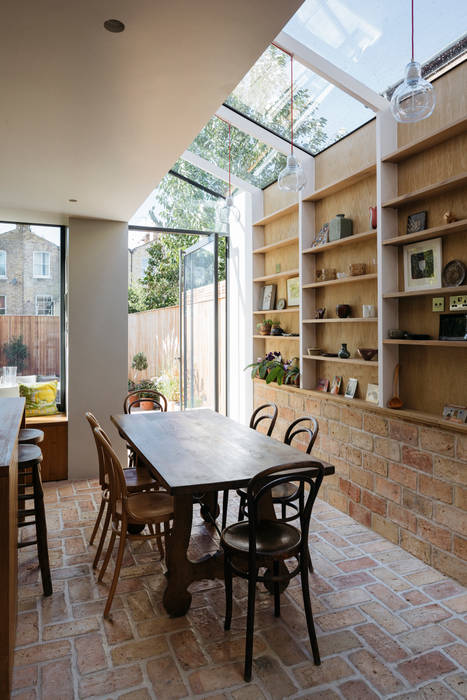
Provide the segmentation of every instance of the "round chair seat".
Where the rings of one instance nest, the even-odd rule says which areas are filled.
[[[31,466],[38,462],[42,462],[42,453],[39,447],[35,445],[29,444],[18,444],[18,465],[22,467]]]
[[[20,429],[19,433],[18,442],[22,444],[32,444],[36,445],[44,440],[44,433],[42,430],[31,428]]]
[[[301,540],[301,532],[296,528],[286,523],[280,522],[268,521],[257,526],[256,531],[256,546],[258,555],[267,555],[272,556],[277,552],[282,554],[296,550]],[[248,554],[249,548],[249,525],[248,521],[242,521],[228,527],[223,531],[221,543],[235,552]]]
[[[155,523],[169,520],[173,518],[173,497],[164,492],[153,492],[151,493],[141,493],[131,494],[127,500],[128,523],[132,524]],[[122,504],[119,499],[116,503],[116,513],[121,518]]]
[[[156,487],[157,483],[151,476],[146,469],[137,467],[135,468],[128,468],[123,470],[124,475],[127,488],[129,492],[138,491],[145,489],[150,489]]]

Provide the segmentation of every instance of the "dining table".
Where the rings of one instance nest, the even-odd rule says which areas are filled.
[[[111,420],[119,432],[160,485],[172,495],[174,500],[174,519],[166,544],[166,587],[163,598],[163,604],[167,612],[173,617],[185,615],[191,603],[190,583],[205,579],[223,578],[223,553],[207,554],[197,561],[190,560],[187,554],[191,535],[194,500],[199,501],[206,520],[213,519],[218,515],[217,492],[247,486],[251,478],[269,467],[306,461],[319,461],[324,467],[325,476],[334,474],[334,467],[212,410],[202,408],[178,412],[144,411],[130,414],[112,415]],[[264,505],[263,517],[275,518],[274,507],[271,499]]]

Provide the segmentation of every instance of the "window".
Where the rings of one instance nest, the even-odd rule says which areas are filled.
[[[2,250],[0,250],[0,278],[6,278],[7,276],[7,271],[6,260],[7,256],[6,251]]]
[[[41,316],[54,316],[54,304],[53,297],[49,295],[37,295],[35,298],[35,305],[36,315]]]
[[[33,278],[50,278],[50,252],[33,252]]]
[[[0,295],[0,315],[6,315],[6,296],[4,295]]]

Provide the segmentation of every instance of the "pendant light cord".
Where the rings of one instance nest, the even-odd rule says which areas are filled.
[[[412,25],[411,38],[412,58],[412,63],[414,60],[414,0],[411,0],[411,17]]]
[[[229,198],[231,195],[231,125],[232,124],[228,123],[229,133]]]
[[[290,57],[291,75],[291,155],[293,155],[293,146],[294,130],[293,132],[294,127],[293,104],[294,104],[293,95],[293,56],[291,53]]]

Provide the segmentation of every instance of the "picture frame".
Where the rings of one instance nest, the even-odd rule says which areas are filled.
[[[346,397],[344,398],[352,398],[352,400],[355,396],[358,384],[358,380],[355,378],[349,378],[346,387],[344,396]]]
[[[300,279],[301,278],[297,277],[287,279],[287,306],[298,306],[300,299]]]
[[[261,299],[261,311],[267,311],[274,310],[276,297],[277,285],[275,284],[266,285],[262,288]]]
[[[443,419],[447,420],[451,422],[456,423],[463,424],[467,422],[467,407],[458,405],[449,404],[444,406],[443,411]]]
[[[316,390],[319,391],[324,392],[328,392],[329,386],[329,379],[325,378],[320,378],[316,387]]]
[[[407,221],[407,234],[415,233],[427,229],[427,211],[422,211],[417,213],[409,215]]]
[[[416,242],[403,246],[405,291],[413,291],[434,288],[440,288],[442,284],[441,272],[442,266],[442,238]]]
[[[366,399],[364,399],[368,402],[375,403],[373,404],[378,404],[379,400],[379,385],[369,383],[367,386]]]
[[[311,245],[312,248],[319,247],[328,243],[329,237],[329,223],[325,223],[320,230],[316,235],[314,240]]]
[[[330,393],[338,395],[340,391],[342,384],[342,376],[340,376],[336,375],[335,377],[334,375],[332,382],[331,381]]]

